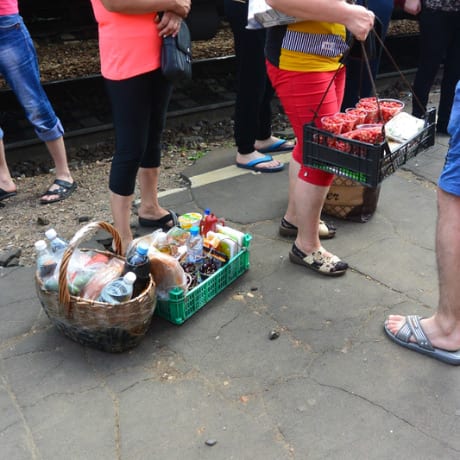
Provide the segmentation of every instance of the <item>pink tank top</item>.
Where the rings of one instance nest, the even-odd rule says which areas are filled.
[[[161,47],[162,40],[159,35],[154,19],[158,13],[153,13],[133,15],[109,12],[103,5],[100,0],[91,0],[95,18],[98,23],[99,39],[99,49],[101,65],[101,73],[105,78],[113,80],[122,80],[154,70],[160,67]]]
[[[10,15],[19,13],[18,4],[18,0],[3,0],[1,1],[0,2],[0,16]]]

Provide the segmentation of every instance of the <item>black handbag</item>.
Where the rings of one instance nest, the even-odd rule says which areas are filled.
[[[181,80],[190,80],[192,77],[192,62],[191,37],[189,29],[185,21],[182,21],[180,29],[176,37],[169,36],[162,39],[163,41],[161,55],[161,66],[163,75],[171,82],[175,83]]]

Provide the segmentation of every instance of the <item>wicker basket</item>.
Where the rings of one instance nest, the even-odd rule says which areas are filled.
[[[44,310],[51,321],[61,332],[76,342],[109,352],[121,352],[137,346],[149,328],[156,304],[155,286],[151,277],[149,285],[139,296],[126,302],[114,305],[74,296],[69,293],[67,279],[67,269],[73,252],[84,238],[91,232],[101,229],[107,231],[112,235],[115,248],[115,254],[107,251],[95,251],[124,260],[121,254],[121,240],[119,234],[113,226],[104,222],[92,222],[80,229],[73,237],[64,253],[60,267],[59,278],[59,292],[47,291],[37,273],[35,277],[37,294]]]

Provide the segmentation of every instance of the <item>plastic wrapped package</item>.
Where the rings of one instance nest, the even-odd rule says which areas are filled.
[[[157,296],[162,299],[168,299],[169,291],[174,288],[178,287],[185,291],[187,290],[187,284],[188,280],[186,275],[178,260],[171,255],[158,251],[152,251],[148,253],[151,265],[151,273],[157,288]]]

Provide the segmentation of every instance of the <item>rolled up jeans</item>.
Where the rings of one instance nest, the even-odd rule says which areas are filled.
[[[61,122],[57,117],[41,84],[38,61],[33,42],[21,16],[15,13],[11,15],[0,16],[0,73],[13,91],[24,110],[27,118],[34,127],[38,138],[45,142],[60,138],[64,132]],[[3,132],[0,127],[0,139],[3,139]]]

